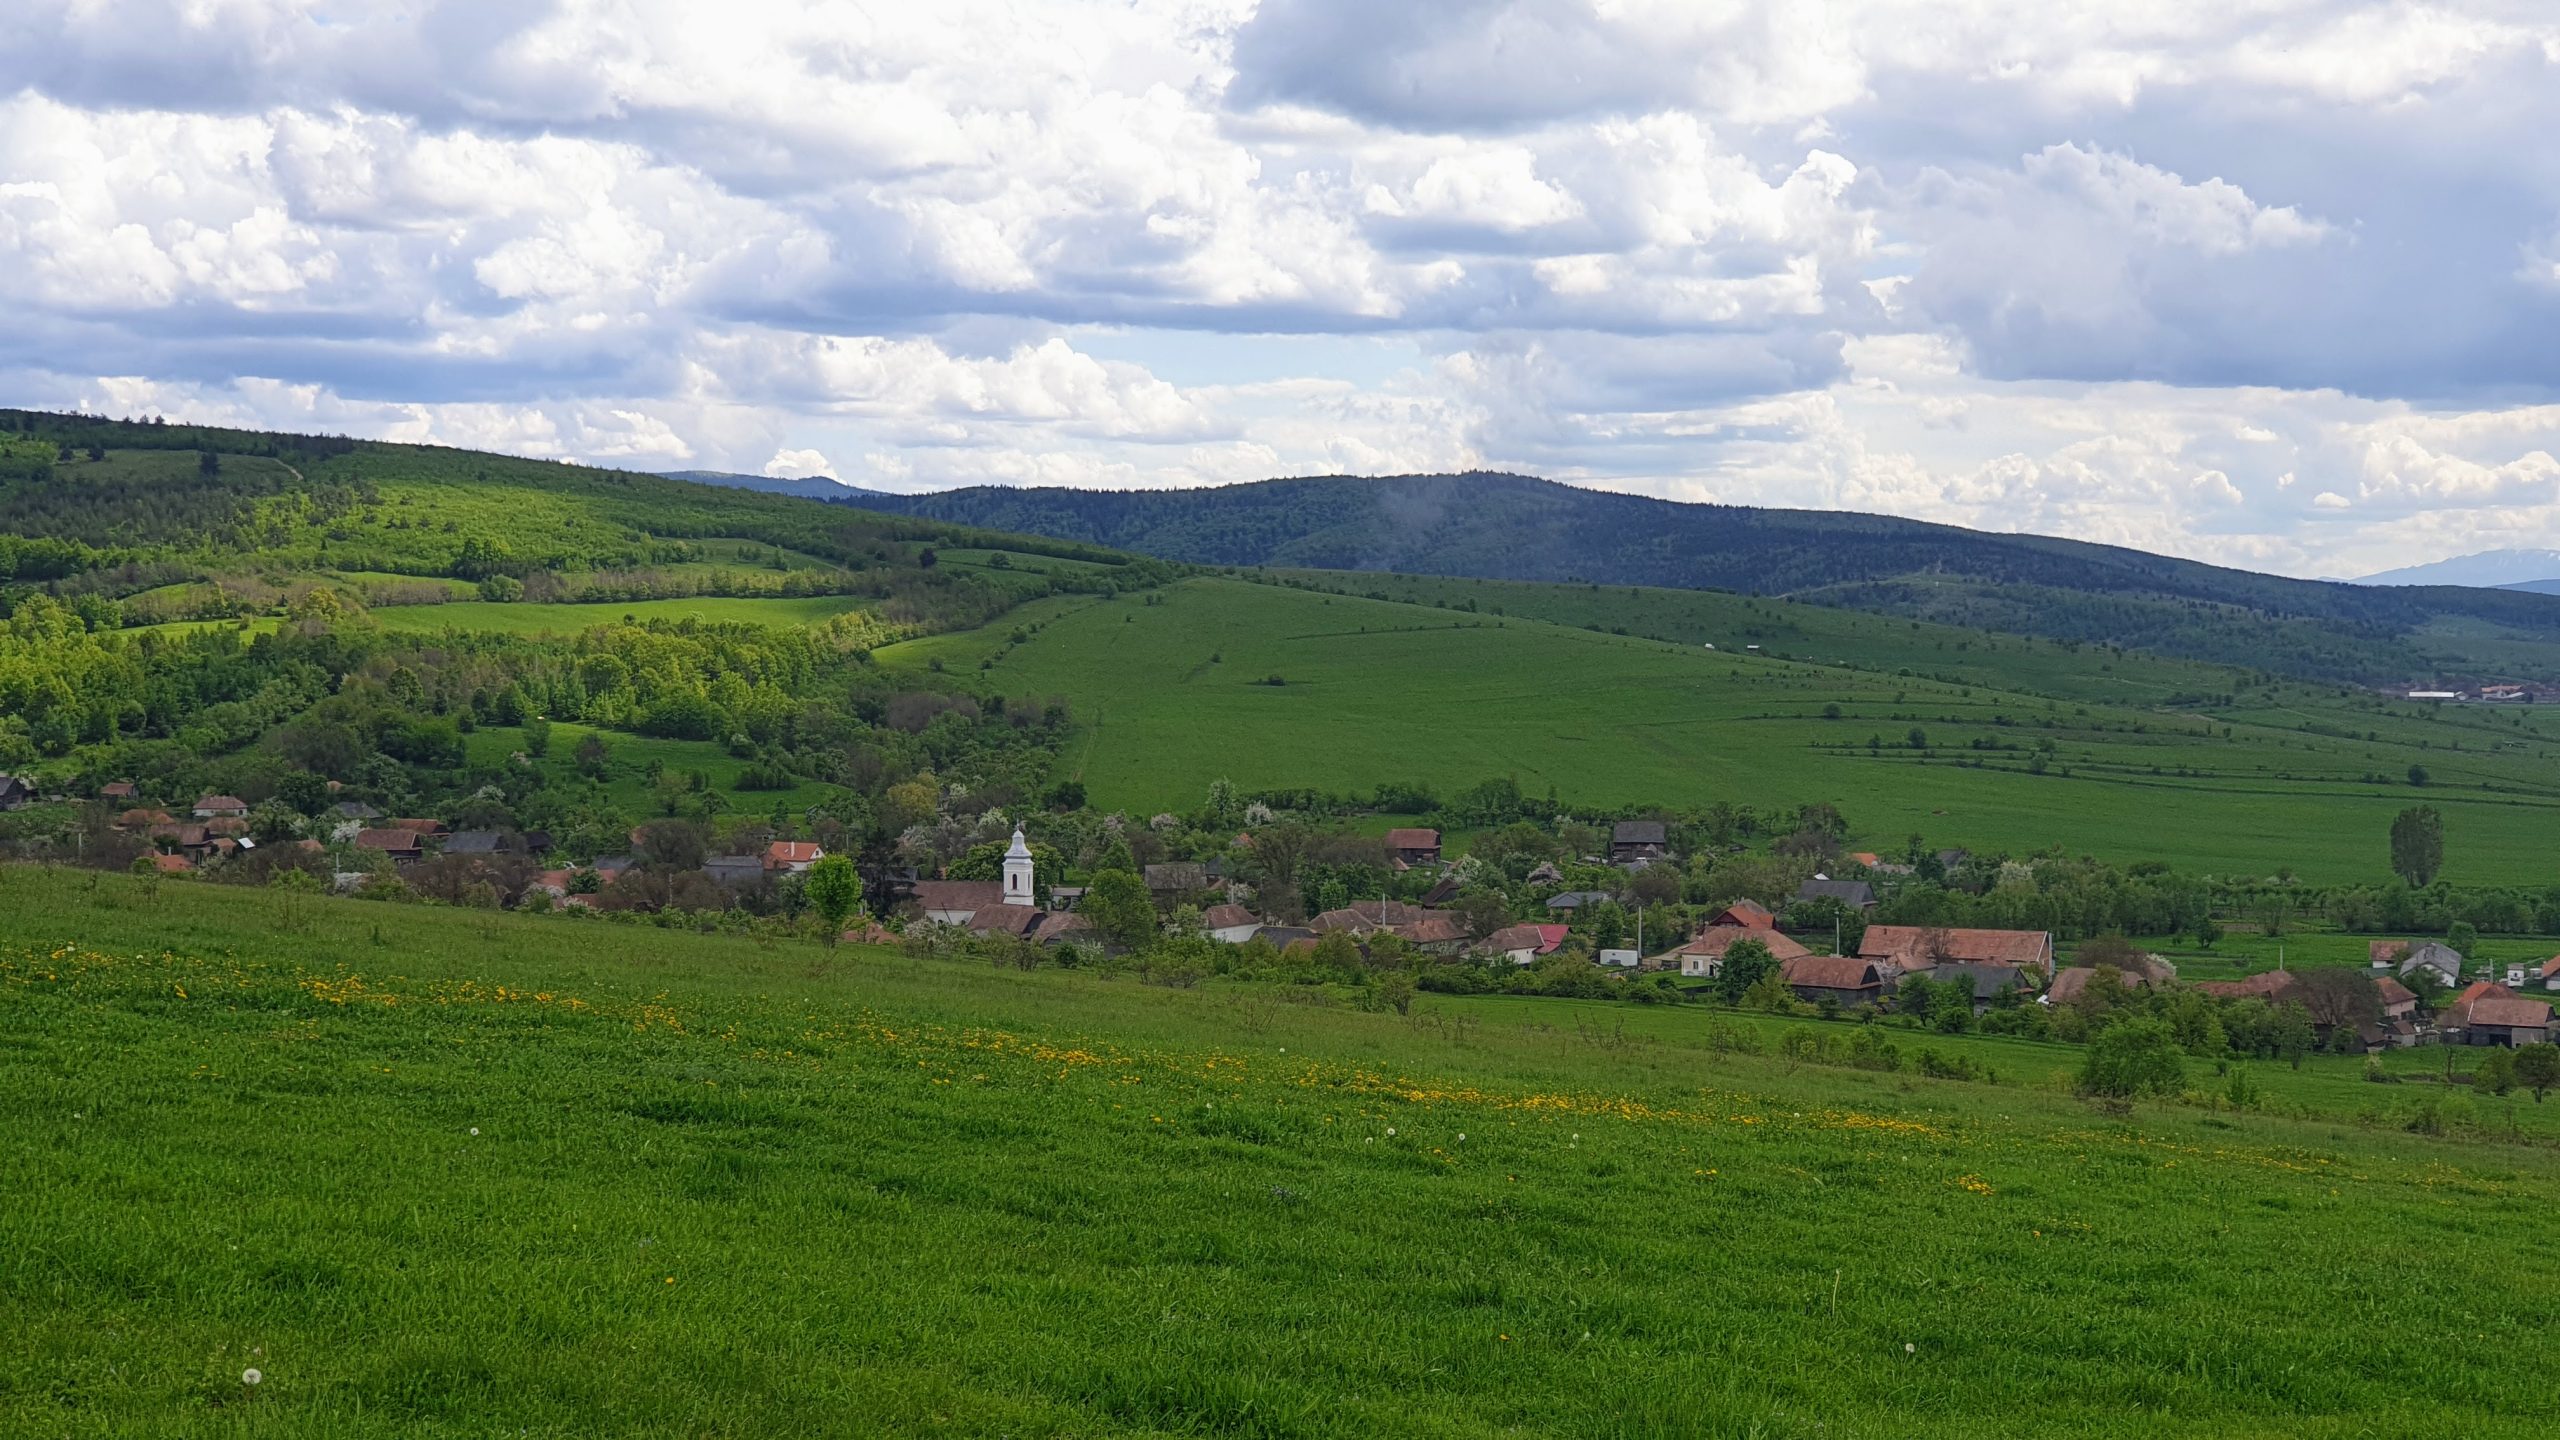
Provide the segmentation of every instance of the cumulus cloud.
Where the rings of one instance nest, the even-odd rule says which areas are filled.
[[[2560,21],[2527,0],[2376,6],[2348,0],[2167,0],[2143,7],[1878,0],[1462,0],[1422,7],[1335,0],[964,0],[910,7],[666,0],[21,0],[0,10],[0,372],[13,399],[490,445],[536,455],[844,478],[901,488],[964,483],[1202,484],[1295,473],[1509,466],[1683,497],[1849,507],[2060,532],[2317,573],[2412,544],[2560,543],[2560,169],[2542,138],[2560,127]]]

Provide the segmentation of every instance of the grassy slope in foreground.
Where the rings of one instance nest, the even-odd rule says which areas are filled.
[[[2324,691],[2289,686],[2280,705],[2224,716],[2072,702],[1885,672],[1795,663],[1573,629],[1217,578],[1170,586],[1160,602],[1040,601],[977,631],[932,637],[878,651],[883,665],[977,671],[1000,689],[1067,694],[1088,726],[1066,757],[1099,804],[1145,810],[1191,804],[1222,774],[1244,786],[1358,791],[1385,781],[1427,780],[1445,795],[1492,776],[1589,804],[1838,803],[1870,845],[1894,848],[1915,831],[1934,843],[2024,851],[2055,844],[2120,860],[2159,859],[2202,871],[2265,876],[2286,865],[2313,883],[2384,879],[2389,822],[2401,807],[2424,799],[2446,811],[2450,878],[2467,884],[2543,880],[2542,841],[2555,817],[2546,707],[2487,719],[2299,708]],[[2112,657],[2002,638],[1997,651],[1914,651],[1915,670],[1945,656],[1975,666],[2016,658],[2043,687],[2068,663],[2099,676]],[[2204,668],[2135,657],[2125,668],[2143,676],[2199,674]],[[2048,774],[2028,774],[2032,746],[2050,736],[2058,747]],[[2435,780],[2424,792],[2397,781],[2420,758]],[[2378,737],[2349,740],[2300,732],[2306,722]],[[1915,725],[1930,738],[1929,759],[1901,747]],[[1910,634],[1906,623],[1863,617],[1876,631]]]
[[[2113,1124],[2052,1093],[1790,1067],[1663,1041],[1617,1045],[1498,1021],[1470,1027],[1281,1004],[1268,992],[1166,992],[1069,973],[1024,974],[537,918],[313,900],[282,937],[274,898],[256,891],[0,871],[23,945],[0,956],[0,1098],[11,1115],[0,1245],[0,1431],[30,1434],[662,1434],[1239,1435],[2308,1436],[2541,1433],[2547,1385],[2528,1338],[2560,1315],[2499,1232],[2560,1200],[2552,1153],[2167,1109]]]

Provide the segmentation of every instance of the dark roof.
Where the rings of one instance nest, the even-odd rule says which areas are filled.
[[[1872,887],[1868,882],[1821,879],[1803,881],[1796,899],[1807,900],[1826,898],[1838,900],[1847,905],[1860,908],[1869,907],[1876,903]]]
[[[1880,987],[1882,981],[1873,962],[1851,957],[1802,956],[1782,962],[1781,973],[1786,985],[1811,988],[1849,990]]]
[[[457,831],[446,839],[442,848],[446,854],[482,855],[499,853],[507,848],[506,837],[500,832],[492,830]]]
[[[1667,830],[1664,822],[1633,820],[1617,822],[1612,828],[1611,845],[1645,844],[1661,845],[1666,843]]]
[[[1605,901],[1612,897],[1606,892],[1592,891],[1570,891],[1557,893],[1545,902],[1548,909],[1575,909],[1583,905]]]
[[[1285,926],[1263,926],[1254,938],[1284,949],[1294,943],[1315,941],[1318,932],[1304,927]]]
[[[332,813],[342,818],[363,820],[379,818],[383,812],[368,803],[353,800],[340,802],[330,807]]]

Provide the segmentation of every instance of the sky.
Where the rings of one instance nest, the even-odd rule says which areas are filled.
[[[969,0],[10,0],[0,8],[0,402],[463,445],[634,468],[815,475],[902,492],[983,483],[1155,488],[1317,474],[1503,469],[1672,499],[1861,510],[2117,543],[2284,574],[2348,576],[2482,549],[2560,544],[2560,6],[2504,0],[2436,5],[2285,1],[1855,0],[1153,0],[1040,4]]]

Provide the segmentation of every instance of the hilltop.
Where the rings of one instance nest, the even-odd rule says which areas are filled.
[[[2493,670],[2529,678],[2560,678],[2560,597],[2454,587],[2390,588],[2280,578],[2081,541],[1979,531],[1878,515],[1681,503],[1610,493],[1507,473],[1273,480],[1206,489],[1129,492],[987,486],[916,496],[850,496],[846,502],[901,514],[1076,540],[1187,562],[1729,590],[2077,642],[2114,644],[2311,678],[2390,684],[2445,671]]]

